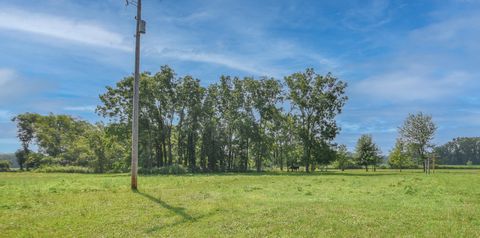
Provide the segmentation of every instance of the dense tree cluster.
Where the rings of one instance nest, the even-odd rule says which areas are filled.
[[[109,134],[102,124],[93,125],[88,122],[71,117],[67,115],[54,115],[52,114],[44,116],[33,113],[26,113],[15,116],[13,119],[17,124],[17,135],[21,142],[22,146],[16,153],[17,160],[21,169],[25,169],[36,168],[45,165],[81,166],[93,168],[96,172],[103,172],[125,168],[125,162],[128,154],[125,146],[120,144],[115,136]]]
[[[244,78],[221,76],[218,82],[204,87],[199,80],[190,76],[178,77],[170,67],[164,66],[155,74],[146,72],[141,75],[140,88],[139,149],[140,167],[145,171],[171,166],[181,165],[193,172],[214,171],[242,171],[253,170],[260,171],[268,167],[277,167],[283,170],[286,166],[304,165],[306,171],[312,171],[319,167],[328,165],[337,157],[336,146],[333,141],[339,130],[335,120],[347,100],[345,93],[346,84],[330,74],[324,76],[317,74],[311,69],[287,76],[283,82],[273,78],[264,77],[257,79],[250,77]],[[15,153],[21,169],[52,165],[89,167],[98,172],[127,170],[129,166],[131,132],[133,76],[118,81],[114,87],[106,87],[106,92],[100,95],[101,104],[97,108],[97,113],[109,121],[105,124],[94,124],[66,115],[41,115],[33,113],[20,114],[13,118],[17,125],[21,148]]]
[[[480,137],[459,137],[441,146],[435,148],[435,153],[439,160],[438,162],[442,164],[453,165],[479,164],[480,164]]]
[[[170,67],[164,66],[157,74],[142,73],[140,91],[141,96],[140,123],[140,167],[151,168],[174,164],[181,164],[193,171],[245,171],[251,169],[260,171],[267,166],[277,166],[283,169],[286,164],[303,164],[307,170],[313,170],[319,165],[330,163],[335,157],[332,142],[339,130],[334,117],[340,113],[346,99],[345,92],[346,84],[330,74],[323,76],[317,74],[311,69],[285,77],[285,84],[273,78],[263,77],[259,79],[221,76],[219,82],[203,87],[199,80],[190,76],[178,77]],[[113,87],[107,87],[107,91],[99,97],[103,103],[96,109],[100,115],[109,118],[108,131],[127,143],[130,137],[133,77],[126,77]]]

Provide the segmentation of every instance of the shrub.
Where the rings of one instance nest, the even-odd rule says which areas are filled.
[[[53,173],[92,173],[94,172],[93,169],[85,167],[75,166],[43,166],[39,168],[34,170],[34,172]]]
[[[139,170],[138,172],[142,174],[185,174],[189,171],[186,168],[181,165],[175,164],[173,165],[157,168],[153,168],[149,169],[145,168],[139,168]]]
[[[436,165],[436,169],[480,169],[480,165]]]
[[[389,169],[390,168],[389,165],[385,164],[382,164],[378,166],[378,169]]]
[[[0,160],[0,172],[3,172],[10,171],[11,162],[8,160]]]

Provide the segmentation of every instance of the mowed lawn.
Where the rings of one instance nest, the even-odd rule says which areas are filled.
[[[354,171],[305,174],[301,173],[227,174],[168,176],[142,176],[139,180],[139,192],[132,192],[129,188],[129,174],[108,174],[104,175],[82,174],[5,173],[0,173],[0,237],[253,237],[329,237],[336,236],[359,237],[480,237],[480,170],[437,170],[435,174],[427,176],[418,171],[399,172],[395,171],[366,172],[360,170]]]

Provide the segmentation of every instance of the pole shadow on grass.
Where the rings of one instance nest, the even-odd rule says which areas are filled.
[[[176,226],[182,224],[189,222],[195,222],[200,219],[209,216],[213,214],[214,213],[209,213],[207,214],[194,217],[189,214],[185,212],[185,208],[173,206],[167,203],[159,198],[157,198],[147,193],[139,191],[140,190],[133,190],[133,192],[142,196],[170,211],[183,218],[181,220],[174,223],[162,226],[155,226],[147,230],[148,233],[154,232],[160,230],[164,228]]]
[[[134,192],[150,200],[168,210],[173,212],[177,215],[181,216],[184,220],[193,221],[195,221],[195,218],[185,212],[185,208],[181,207],[177,207],[170,205],[164,201],[149,194],[142,192],[138,190],[134,190]]]

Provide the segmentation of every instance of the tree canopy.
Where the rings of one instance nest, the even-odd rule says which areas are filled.
[[[243,77],[221,76],[217,82],[205,86],[197,79],[189,75],[179,77],[169,66],[163,66],[155,75],[148,72],[141,73],[140,88],[139,143],[139,165],[143,171],[166,166],[181,165],[193,172],[202,171],[246,171],[252,169],[260,171],[267,167],[279,167],[283,169],[284,165],[303,164],[308,172],[318,166],[328,164],[335,159],[334,139],[340,130],[335,119],[342,109],[347,99],[345,95],[346,83],[329,74],[323,76],[310,69],[285,77],[283,82],[277,79],[268,77]],[[42,115],[29,113],[21,114],[14,118],[18,128],[18,136],[22,143],[22,148],[17,154],[24,166],[36,167],[49,163],[88,166],[99,172],[128,167],[131,131],[133,75],[120,80],[113,86],[107,86],[105,92],[99,96],[101,103],[95,111],[108,121],[104,124],[94,124],[65,115]],[[30,146],[33,142],[38,147],[37,152],[31,152]]]

